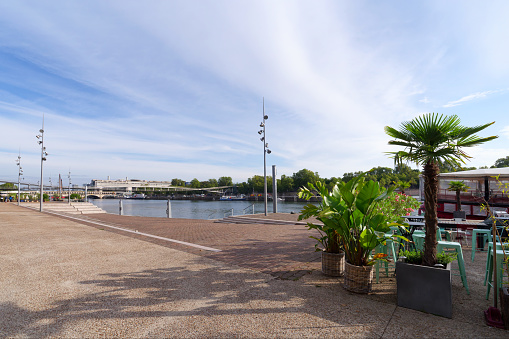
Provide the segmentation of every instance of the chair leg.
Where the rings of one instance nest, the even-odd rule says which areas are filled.
[[[457,254],[457,257],[460,274],[463,285],[466,289],[467,290],[467,294],[470,294],[469,291],[468,283],[467,282],[465,268],[463,256],[461,248],[456,250]]]

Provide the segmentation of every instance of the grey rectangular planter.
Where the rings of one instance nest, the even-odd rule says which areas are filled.
[[[398,306],[433,314],[445,317],[452,318],[452,291],[450,265],[448,265],[448,269],[430,267],[426,266],[397,262],[396,267],[397,297],[397,302]]]

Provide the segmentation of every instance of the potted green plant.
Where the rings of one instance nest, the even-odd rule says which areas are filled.
[[[398,306],[404,307],[450,318],[452,317],[452,293],[450,263],[456,259],[456,253],[437,252],[437,265],[433,268],[422,265],[423,255],[423,251],[401,251],[399,259],[396,264],[397,300]]]
[[[343,286],[348,290],[359,293],[368,293],[372,290],[373,266],[375,260],[384,258],[383,254],[372,256],[373,250],[391,236],[385,235],[391,230],[387,219],[377,208],[378,202],[383,200],[392,192],[392,188],[382,193],[378,182],[372,181],[366,181],[362,174],[345,183],[341,182],[333,187],[332,191],[324,190],[317,190],[324,202],[319,206],[308,204],[302,209],[300,219],[306,219],[313,216],[320,219],[327,227],[336,231],[339,236],[345,255],[345,270]],[[312,185],[300,189],[299,197],[308,200],[315,195],[311,192],[316,188]]]
[[[451,181],[447,190],[456,192],[456,209],[453,213],[453,218],[458,218],[465,219],[466,217],[466,212],[461,210],[461,192],[467,192],[469,188],[470,187],[463,182],[465,181]]]
[[[320,236],[319,237],[311,236],[309,237],[317,241],[315,247],[316,251],[321,251],[322,274],[333,276],[343,276],[345,267],[344,252],[342,249],[339,235],[335,228],[331,227],[330,224],[324,221],[327,216],[318,216],[317,214],[316,219],[323,223],[321,224],[308,222],[307,225],[310,230],[317,230]],[[315,185],[310,184],[310,189],[319,192],[320,196],[328,196],[330,193],[324,184],[318,181]],[[316,212],[328,209],[329,199],[321,199],[318,204]],[[298,219],[299,221],[306,217],[302,213]]]
[[[422,265],[426,266],[426,272],[419,275],[419,279],[425,282],[429,289],[436,285],[434,275],[438,269],[434,267],[437,263],[437,242],[436,235],[438,227],[437,208],[439,163],[445,163],[458,168],[466,159],[470,158],[462,149],[466,147],[472,147],[497,138],[497,136],[481,138],[474,134],[493,124],[494,122],[474,127],[465,127],[460,125],[460,120],[456,115],[446,116],[432,113],[420,116],[410,121],[403,122],[399,130],[386,126],[384,131],[396,140],[389,141],[390,145],[404,146],[404,150],[388,153],[393,156],[396,164],[401,164],[403,160],[410,161],[423,166],[424,187],[425,227],[425,235],[424,252],[422,258]],[[435,296],[440,291],[430,292],[429,302],[441,300]],[[403,284],[399,281],[402,275],[397,264],[396,273],[396,278],[398,286]],[[419,295],[416,288],[416,292],[411,295]],[[417,276],[415,271],[412,275]],[[452,299],[450,303],[452,309]],[[448,282],[450,286],[450,277]]]
[[[390,145],[404,146],[405,150],[394,152],[387,152],[394,157],[396,163],[400,164],[404,161],[410,161],[423,166],[425,204],[425,228],[426,232],[424,250],[423,265],[434,266],[437,260],[437,247],[436,232],[438,227],[437,208],[439,163],[445,163],[457,167],[466,160],[470,158],[461,148],[472,147],[497,138],[497,136],[481,138],[474,134],[493,124],[494,122],[474,127],[465,127],[460,125],[460,120],[457,115],[447,116],[432,113],[420,116],[410,121],[403,122],[399,130],[386,126],[384,131],[396,140],[389,141]]]

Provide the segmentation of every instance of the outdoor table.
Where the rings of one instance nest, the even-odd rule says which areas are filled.
[[[408,221],[415,222],[422,222],[424,220],[424,216],[422,215],[405,215],[401,217],[408,220]]]

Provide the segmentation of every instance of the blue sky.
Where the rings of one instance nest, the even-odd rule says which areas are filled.
[[[493,165],[495,160],[509,155],[509,43],[509,2],[505,1],[214,1],[46,1],[0,1],[0,180],[17,180],[16,159],[19,151],[26,181],[35,182],[40,178],[40,148],[35,137],[45,116],[45,144],[49,155],[44,167],[44,183],[71,172],[73,183],[82,184],[92,179],[125,178],[156,180],[231,177],[238,183],[263,172],[263,145],[257,132],[262,118],[262,97],[269,117],[267,124],[267,141],[272,152],[267,158],[268,172],[272,164],[277,165],[279,174],[290,175],[305,167],[324,177],[341,176],[346,172],[369,169],[375,166],[393,166],[393,161],[383,152],[394,150],[384,132],[384,126],[398,127],[401,122],[428,112],[458,115],[464,125],[472,126],[495,121],[481,136],[500,135],[497,140],[467,151],[473,158],[469,166]]]

